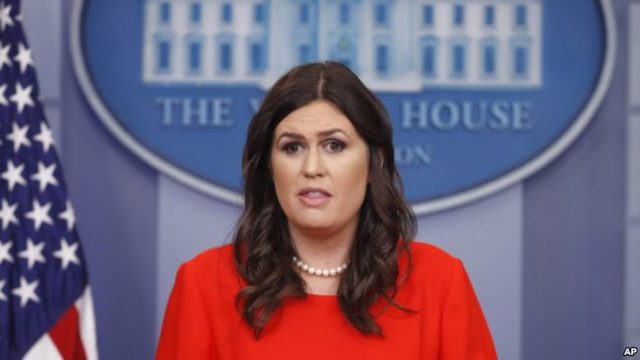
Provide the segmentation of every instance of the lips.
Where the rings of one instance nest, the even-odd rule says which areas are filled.
[[[307,187],[300,191],[299,194],[300,195],[308,197],[316,198],[321,197],[330,197],[331,195],[328,191],[322,188],[316,187]]]
[[[321,206],[329,202],[332,195],[326,190],[322,188],[314,187],[308,187],[300,191],[298,195],[301,202],[305,205],[311,207],[316,207]]]

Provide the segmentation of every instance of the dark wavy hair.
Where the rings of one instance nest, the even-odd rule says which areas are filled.
[[[302,298],[306,296],[305,283],[292,265],[292,257],[296,255],[287,224],[287,219],[278,201],[269,165],[271,149],[275,128],[288,114],[316,100],[325,100],[335,105],[349,119],[368,146],[370,179],[359,215],[358,224],[349,257],[350,265],[341,277],[337,296],[342,313],[355,328],[365,335],[383,335],[370,310],[371,306],[382,297],[391,305],[405,311],[412,311],[393,301],[399,285],[406,279],[411,268],[409,245],[416,233],[416,217],[402,195],[402,183],[395,165],[391,125],[386,110],[378,98],[345,66],[336,62],[323,62],[296,66],[278,80],[269,92],[249,125],[243,156],[244,210],[237,224],[233,242],[235,266],[247,284],[237,295],[236,304],[244,320],[254,331],[255,338],[259,338],[270,318],[287,297]],[[398,257],[405,251],[409,257],[408,273],[399,276]]]

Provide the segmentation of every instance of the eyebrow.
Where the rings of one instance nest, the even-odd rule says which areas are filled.
[[[327,137],[336,133],[340,133],[344,134],[348,139],[349,137],[342,129],[336,128],[332,128],[334,129],[330,129],[318,132],[317,135],[322,138]],[[304,136],[298,133],[292,132],[284,132],[278,137],[277,141],[284,137],[289,137],[295,139],[304,139]]]

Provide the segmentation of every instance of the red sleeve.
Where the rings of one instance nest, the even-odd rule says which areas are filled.
[[[458,359],[479,360],[496,359],[497,357],[491,335],[473,288],[461,260],[456,260],[452,273],[450,284],[445,300],[442,318],[441,360]]]
[[[156,360],[193,359],[213,359],[211,348],[209,329],[201,291],[199,287],[197,274],[192,266],[186,263],[179,268],[173,289],[167,305],[156,355]]]

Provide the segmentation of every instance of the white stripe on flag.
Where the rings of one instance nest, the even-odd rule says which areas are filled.
[[[86,286],[85,290],[82,296],[79,297],[75,304],[79,317],[80,336],[84,347],[86,358],[88,360],[97,360],[98,356],[96,334],[96,330],[94,310],[90,286]]]
[[[62,356],[55,345],[52,340],[46,332],[29,350],[23,358],[23,360],[41,360],[45,359],[50,360],[63,360]]]

